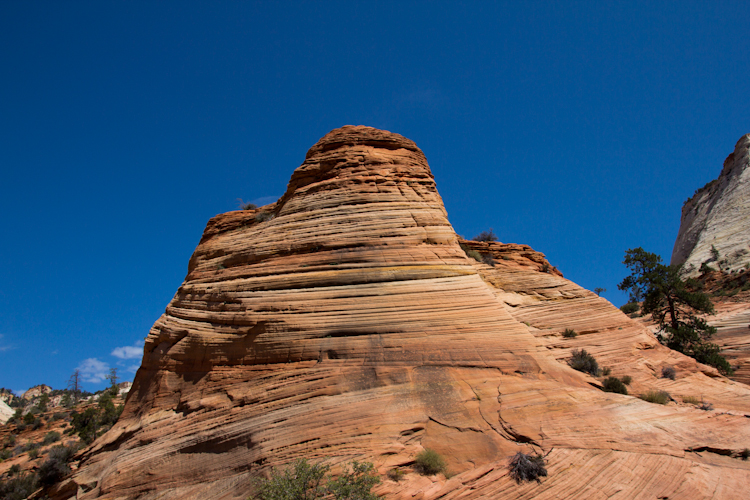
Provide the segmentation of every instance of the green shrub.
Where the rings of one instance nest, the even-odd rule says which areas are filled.
[[[580,350],[574,349],[571,354],[572,354],[571,358],[568,360],[568,364],[573,368],[579,371],[590,374],[597,377],[599,373],[599,367],[594,357],[583,349]]]
[[[28,451],[28,453],[29,457],[33,460],[39,457],[39,449],[37,448],[32,448],[32,449]]]
[[[396,482],[399,482],[403,477],[405,475],[403,471],[397,468],[391,468],[386,474],[387,477],[392,480]]]
[[[45,436],[42,442],[42,445],[45,446],[53,443],[60,440],[60,435],[59,433],[54,431],[49,431]]]
[[[611,368],[609,367],[602,367],[601,370],[601,375],[605,376],[609,376],[611,373]]]
[[[16,444],[16,437],[14,434],[10,434],[6,439],[3,445],[3,448],[10,448],[15,446]]]
[[[640,308],[639,304],[635,302],[630,302],[620,307],[620,309],[623,313],[628,314],[632,314],[638,312]]]
[[[415,469],[420,473],[424,475],[431,475],[446,471],[446,464],[443,458],[435,451],[428,448],[420,452],[415,458]]]
[[[275,217],[273,214],[269,212],[258,212],[260,213],[256,214],[255,219],[258,222],[263,222],[271,220]]]
[[[675,380],[676,372],[674,368],[670,366],[666,366],[662,368],[661,375],[662,378],[667,378],[673,380]]]
[[[26,500],[38,487],[38,479],[36,474],[30,473],[22,475],[0,482],[0,497],[4,500]],[[17,474],[18,470],[14,473]]]
[[[368,462],[352,462],[351,469],[345,466],[342,475],[335,479],[331,476],[326,476],[330,466],[318,464],[310,464],[304,459],[299,459],[284,471],[272,470],[270,479],[258,480],[255,498],[262,500],[307,500],[328,498],[332,495],[335,500],[377,500],[378,497],[371,493],[370,489],[379,482],[379,478],[375,475],[374,466]]]
[[[565,338],[574,338],[578,335],[576,331],[572,329],[568,328],[567,328],[563,331],[562,336]]]
[[[535,480],[539,482],[539,477],[547,477],[544,458],[536,454],[526,454],[519,452],[514,455],[509,463],[510,476],[518,483]]]
[[[643,400],[652,403],[658,404],[665,405],[671,400],[671,396],[665,391],[660,391],[652,390],[638,396]]]
[[[470,249],[466,251],[467,256],[479,262],[482,262],[482,256],[478,251]]]
[[[71,471],[67,464],[70,460],[75,452],[75,448],[60,445],[52,448],[46,461],[39,467],[39,479],[42,484],[48,486],[58,482]]]
[[[746,448],[741,451],[740,456],[744,461],[748,460],[749,457],[750,459],[750,449]]]
[[[684,396],[683,395],[682,400],[684,403],[696,405],[700,404],[700,400],[696,397],[692,396]]]
[[[626,385],[626,386],[630,385],[632,381],[632,377],[628,375],[626,375],[622,377],[621,378],[622,383]]]
[[[335,479],[329,480],[326,486],[327,491],[337,500],[377,500],[379,497],[370,492],[371,488],[380,482],[372,463],[352,461],[350,470],[346,465],[341,475]]]
[[[5,450],[0,451],[0,462],[9,459],[12,455],[12,454],[11,450],[7,449],[3,449]]]
[[[619,379],[615,377],[607,377],[603,382],[603,390],[606,392],[618,393],[622,394],[627,395],[628,393],[627,389],[624,383]]]
[[[283,471],[272,470],[270,479],[262,480],[258,483],[256,498],[262,500],[300,500],[321,498],[326,494],[322,482],[330,466],[318,464],[309,464],[305,459],[298,459],[289,467]]]

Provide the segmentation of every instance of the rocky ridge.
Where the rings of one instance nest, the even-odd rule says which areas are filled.
[[[461,241],[451,227],[425,157],[413,142],[398,135],[366,127],[347,126],[330,132],[311,148],[279,202],[257,209],[220,214],[209,221],[183,283],[146,340],[143,360],[119,422],[85,452],[76,474],[46,493],[53,499],[76,498],[138,499],[246,498],[252,491],[252,478],[301,457],[335,466],[352,459],[372,461],[381,474],[395,466],[408,472],[400,482],[386,480],[374,490],[388,498],[732,498],[750,485],[750,463],[735,458],[750,444],[750,389],[660,345],[647,328],[624,315],[609,302],[561,277],[541,254],[523,245]],[[664,407],[634,397],[601,392],[601,379],[572,370],[565,362],[573,348],[585,348],[615,375],[632,376],[631,393],[667,389],[675,400]],[[539,483],[515,484],[508,475],[508,458],[518,451],[545,453],[550,475]],[[454,476],[422,476],[410,471],[416,454],[427,447],[444,455]],[[707,412],[682,402],[681,395],[710,398],[717,411]],[[468,258],[459,244],[493,257],[494,265]],[[676,380],[658,378],[663,365],[676,367]],[[566,327],[580,334],[571,340],[560,335]]]
[[[750,262],[750,134],[746,134],[738,141],[733,152],[726,159],[719,177],[697,191],[683,206],[680,228],[674,247],[670,264],[679,265],[684,264],[688,275],[697,276],[701,271],[701,266],[705,263],[725,271],[738,271],[746,268]]]

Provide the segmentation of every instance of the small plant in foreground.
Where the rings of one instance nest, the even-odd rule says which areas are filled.
[[[258,222],[265,222],[273,219],[274,217],[273,213],[263,211],[265,212],[260,212],[256,214],[255,219]]]
[[[509,463],[510,476],[518,483],[525,481],[535,480],[539,483],[539,477],[547,477],[547,472],[543,457],[537,454],[525,454],[518,451],[511,459]]]
[[[415,462],[415,469],[420,473],[424,475],[431,475],[446,471],[446,464],[443,458],[435,451],[428,448],[416,455]]]
[[[575,349],[571,353],[572,355],[568,362],[571,367],[579,371],[590,374],[597,377],[599,373],[599,367],[594,357],[583,349],[579,350]]]
[[[696,397],[692,396],[682,396],[682,401],[687,404],[698,405],[702,402]]]
[[[270,479],[258,480],[257,485],[257,492],[254,498],[262,500],[308,500],[328,498],[332,497],[337,500],[375,500],[379,498],[370,492],[371,488],[381,480],[375,475],[373,463],[352,461],[351,470],[345,465],[341,475],[334,479],[331,475],[326,476],[330,466],[319,464],[311,464],[300,458],[284,471],[272,470]]]
[[[743,449],[739,456],[741,457],[741,459],[745,461],[749,459],[747,458],[750,458],[750,449],[746,448],[744,449]]]
[[[611,368],[609,367],[602,367],[601,370],[601,375],[605,376],[605,377],[610,375],[611,373]]]
[[[622,394],[627,395],[628,393],[627,389],[624,383],[619,379],[615,377],[607,377],[603,382],[603,388],[605,392],[619,393]]]
[[[698,408],[705,411],[712,411],[713,409],[713,405],[710,403],[706,402],[702,402]]]
[[[675,380],[676,372],[674,368],[670,366],[666,366],[662,368],[661,375],[662,378],[667,378],[671,380]]]
[[[379,497],[370,492],[371,488],[381,481],[376,474],[373,464],[368,462],[361,462],[353,461],[351,465],[351,471],[346,465],[340,476],[335,479],[330,480],[326,486],[327,491],[337,500],[377,500]]]
[[[632,380],[632,377],[628,375],[624,375],[626,376],[621,377],[620,381],[621,380],[623,384],[627,386],[631,384]]]
[[[658,404],[665,405],[671,400],[671,396],[665,391],[659,391],[651,390],[639,396],[643,400],[652,403]]]
[[[391,468],[386,474],[386,476],[390,479],[396,482],[398,482],[402,479],[405,474],[403,471],[397,468]]]
[[[568,328],[567,328],[563,331],[562,336],[565,338],[574,338],[578,335],[576,331],[572,329]]]

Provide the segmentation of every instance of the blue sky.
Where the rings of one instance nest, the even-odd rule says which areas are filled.
[[[607,288],[603,295],[619,307],[627,298],[615,286],[627,273],[621,263],[625,249],[641,246],[669,260],[684,200],[716,175],[740,136],[750,131],[749,10],[741,2],[395,2],[44,2],[8,1],[0,3],[0,211],[4,236],[0,251],[0,385],[19,391],[41,382],[62,389],[75,367],[84,370],[88,390],[100,389],[109,366],[129,380],[140,361],[143,340],[186,274],[187,263],[210,216],[237,208],[237,200],[276,199],[311,145],[331,129],[347,124],[363,124],[397,132],[415,141],[426,154],[454,228],[467,238],[492,227],[502,242],[528,243],[581,286]]]

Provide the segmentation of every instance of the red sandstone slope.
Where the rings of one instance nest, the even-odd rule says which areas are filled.
[[[188,276],[147,338],[143,360],[119,423],[88,450],[76,474],[51,493],[53,498],[155,499],[246,498],[252,491],[251,477],[300,457],[336,464],[353,459],[373,461],[381,473],[394,466],[409,466],[420,449],[431,446],[446,457],[455,477],[407,475],[400,483],[386,480],[375,491],[393,498],[735,498],[734,493],[750,486],[750,464],[730,456],[750,445],[750,431],[744,413],[750,405],[750,389],[727,380],[660,347],[649,333],[604,301],[559,276],[540,272],[538,259],[520,255],[492,269],[466,257],[449,222],[424,155],[413,142],[398,135],[365,127],[344,127],[327,134],[310,151],[279,202],[254,211],[231,212],[212,218],[190,262]],[[573,343],[593,351],[616,370],[631,366],[637,387],[660,386],[648,367],[669,360],[696,391],[709,391],[725,412],[706,412],[682,405],[661,406],[595,389],[599,381],[570,369],[562,360]],[[550,476],[540,482],[516,486],[507,476],[507,458],[517,450],[547,452]],[[586,333],[570,343],[554,340],[564,324]]]

